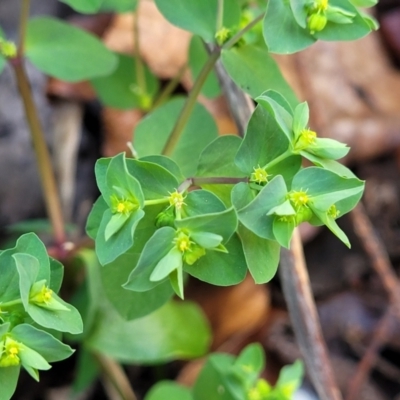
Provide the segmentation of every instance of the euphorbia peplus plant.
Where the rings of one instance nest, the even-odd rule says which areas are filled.
[[[203,355],[209,338],[206,322],[193,307],[162,306],[176,293],[182,299],[187,275],[215,285],[227,286],[240,283],[249,271],[256,283],[267,283],[277,272],[281,246],[289,248],[294,229],[303,222],[326,226],[349,247],[349,241],[335,221],[354,207],[362,195],[364,183],[337,160],[346,155],[350,148],[337,141],[319,137],[309,122],[309,110],[306,102],[300,103],[282,76],[270,53],[292,53],[304,49],[318,40],[351,40],[363,37],[376,27],[375,21],[358,8],[374,6],[376,0],[274,0],[264,1],[230,0],[155,0],[158,10],[172,23],[194,34],[189,51],[189,65],[195,81],[187,100],[180,97],[169,99],[173,86],[160,93],[157,79],[138,57],[112,53],[90,34],[49,17],[28,20],[29,0],[22,0],[21,36],[18,48],[0,31],[0,71],[7,60],[13,66],[38,154],[38,160],[57,246],[62,250],[65,236],[49,160],[23,64],[24,57],[43,72],[66,81],[89,79],[104,104],[121,109],[139,108],[148,113],[136,128],[130,153],[99,159],[94,170],[101,195],[94,205],[87,222],[87,234],[94,239],[97,257],[103,268],[88,267],[89,297],[84,346],[126,362],[159,362],[177,355]],[[21,365],[37,380],[39,370],[47,370],[50,362],[66,358],[73,351],[46,330],[79,333],[82,329],[80,317],[76,310],[56,296],[62,281],[62,266],[49,256],[37,236],[30,234],[20,238],[15,248],[0,252],[0,400],[8,400],[13,393]],[[216,124],[204,107],[195,102],[201,91],[207,97],[219,96],[220,88],[212,69],[219,58],[231,78],[258,103],[243,138],[231,135],[218,137]],[[230,364],[220,378],[232,393],[223,398],[237,398],[236,390],[251,399],[290,398],[295,386],[281,393],[256,379],[260,371],[259,350],[252,348],[237,359],[214,356],[198,380],[207,379],[207,369]],[[143,353],[143,343],[128,347],[126,342],[138,340],[131,327],[151,326],[152,317],[158,326],[172,320],[181,325],[165,331],[166,341]],[[93,13],[103,10],[120,12],[135,11],[137,0],[61,0],[80,12]],[[218,393],[218,386],[205,393],[203,384],[194,387],[194,398],[211,400]],[[195,325],[197,346],[174,336],[189,329]],[[256,362],[256,373],[250,373],[240,362],[250,354],[250,363]],[[99,314],[113,323],[95,324],[92,319]],[[230,386],[234,379],[241,381],[242,386]],[[304,158],[314,165],[302,168]],[[114,313],[108,300],[122,316]],[[122,317],[137,321],[121,322]],[[182,399],[192,398],[186,391]],[[160,398],[152,392],[148,398]]]

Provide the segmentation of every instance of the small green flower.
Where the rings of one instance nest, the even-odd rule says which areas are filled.
[[[310,198],[307,194],[307,189],[306,191],[300,190],[301,191],[296,191],[292,190],[294,191],[289,192],[287,196],[294,208],[297,210],[307,205],[307,204],[310,200]]]
[[[71,311],[57,299],[58,296],[54,294],[52,290],[47,286],[45,279],[40,281],[36,282],[32,285],[29,295],[29,302],[37,306],[51,310]]]
[[[216,41],[219,46],[221,46],[227,42],[232,36],[233,34],[231,30],[225,27],[222,27],[217,33],[216,31],[215,37]]]
[[[175,192],[169,193],[170,195],[168,199],[170,205],[175,207],[177,209],[181,209],[184,204],[185,204],[184,201],[185,197],[181,193],[176,190]]]
[[[139,208],[139,204],[138,203],[131,200],[119,198],[118,196],[114,194],[110,197],[111,203],[111,210],[113,214],[119,214],[128,215],[135,211]]]
[[[8,337],[4,341],[0,342],[0,351],[1,349],[0,358],[0,367],[7,367],[20,365],[21,361],[19,355],[21,348],[21,343],[18,342]]]
[[[316,132],[309,129],[302,129],[298,134],[298,135],[295,142],[294,151],[297,152],[306,149],[310,146],[316,143],[317,136]]]
[[[270,175],[266,172],[267,171],[259,166],[256,169],[254,166],[253,170],[255,170],[251,173],[250,180],[251,182],[255,182],[259,184],[266,183],[268,182],[268,178]]]
[[[15,58],[17,54],[17,50],[16,45],[12,42],[4,40],[0,38],[0,54],[7,58]]]
[[[332,207],[331,205],[327,211],[327,215],[332,218],[334,219],[338,218],[340,214],[340,210],[339,210],[335,207],[337,206],[333,204]]]
[[[313,14],[308,18],[307,22],[307,26],[311,34],[313,34],[316,32],[322,31],[325,27],[328,21],[327,16],[323,13],[315,13],[317,14]]]

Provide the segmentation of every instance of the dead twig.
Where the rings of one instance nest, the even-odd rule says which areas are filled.
[[[369,256],[374,269],[380,278],[384,287],[388,294],[391,303],[397,317],[400,318],[400,282],[392,267],[388,254],[384,245],[377,234],[369,218],[366,213],[365,209],[361,202],[352,210],[351,215],[354,229],[360,240],[366,252]]]
[[[321,330],[318,316],[314,300],[311,291],[308,273],[306,267],[299,230],[295,229],[292,239],[290,250],[282,250],[279,272],[282,286],[294,331],[310,377],[321,400],[339,400],[343,398],[337,386],[325,342]]]
[[[375,330],[372,340],[362,359],[359,363],[354,377],[350,381],[347,391],[346,400],[356,400],[361,388],[368,377],[370,371],[377,359],[381,348],[384,344],[386,342],[391,320],[393,317],[393,309],[391,306],[381,319]]]
[[[358,366],[355,376],[348,388],[346,400],[355,400],[360,388],[364,382],[378,356],[379,350],[387,340],[387,336],[389,332],[390,322],[394,315],[400,319],[400,282],[393,269],[386,248],[377,234],[362,204],[360,202],[350,214],[352,219],[354,229],[371,260],[373,268],[380,278],[384,287],[388,294],[390,301],[390,307],[381,319],[376,329],[370,344]]]

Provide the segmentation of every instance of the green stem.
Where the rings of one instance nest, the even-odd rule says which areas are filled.
[[[222,50],[226,50],[230,48],[239,41],[242,36],[248,31],[254,27],[257,23],[261,21],[265,14],[265,13],[258,15],[253,21],[252,21],[242,29],[238,32],[229,40],[222,46]]]
[[[143,95],[147,93],[147,86],[146,82],[144,65],[142,59],[140,55],[139,30],[138,23],[138,7],[134,15],[134,40],[135,56],[136,74],[136,78],[137,84],[140,90],[140,93]]]
[[[210,55],[208,59],[203,68],[198,76],[182,110],[179,116],[171,133],[166,142],[162,152],[163,155],[170,156],[173,152],[178,142],[189,119],[194,107],[196,103],[197,98],[200,92],[202,87],[205,82],[208,75],[212,70],[220,55],[220,49],[216,48]]]
[[[22,300],[20,298],[8,302],[2,303],[0,303],[0,308],[2,309],[11,307],[17,305],[22,304]]]
[[[222,29],[223,25],[223,18],[224,4],[224,0],[218,0],[217,18],[216,27],[216,32],[220,31]]]
[[[247,182],[250,180],[246,177],[192,177],[187,179],[181,183],[177,190],[180,194],[184,192],[192,186],[200,186],[206,184],[236,184],[242,182]]]
[[[162,204],[167,203],[169,202],[169,198],[163,198],[161,199],[145,200],[144,203],[145,206],[148,206]]]
[[[41,124],[39,119],[28,79],[24,67],[20,58],[12,59],[11,65],[13,66],[16,77],[18,87],[23,103],[27,120],[29,127],[38,165],[39,173],[41,179],[44,197],[48,214],[53,228],[54,237],[57,245],[61,246],[65,241],[65,232],[61,204],[56,183],[49,153],[44,136]]]
[[[293,155],[291,149],[287,149],[286,151],[276,158],[267,164],[262,168],[268,172],[267,170],[292,155]]]
[[[187,64],[184,64],[180,69],[175,77],[168,83],[160,94],[155,101],[152,108],[154,109],[164,103],[170,96],[174,91],[179,84],[187,68]]]
[[[26,29],[29,17],[30,4],[30,0],[22,0],[21,11],[20,10],[19,31],[19,37],[18,52],[18,56],[21,57],[24,53],[25,41],[26,33]]]

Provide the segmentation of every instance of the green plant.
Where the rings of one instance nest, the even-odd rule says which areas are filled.
[[[100,269],[92,252],[79,252],[87,270],[87,287],[80,291],[76,301],[84,315],[85,331],[79,338],[88,353],[105,354],[121,362],[160,362],[176,357],[195,357],[206,352],[209,334],[206,323],[195,305],[168,303],[174,293],[184,299],[184,285],[188,275],[215,285],[227,286],[240,283],[249,271],[256,283],[265,283],[272,279],[278,267],[281,247],[289,248],[293,232],[299,224],[326,225],[341,241],[351,245],[335,220],[350,211],[362,196],[364,183],[337,160],[346,155],[350,148],[334,140],[321,138],[309,126],[309,110],[306,102],[300,103],[282,76],[270,52],[287,54],[304,49],[318,40],[354,40],[367,34],[377,26],[373,19],[358,9],[376,4],[374,0],[269,0],[266,6],[262,1],[231,0],[227,7],[222,0],[156,0],[157,7],[170,22],[193,33],[189,63],[196,80],[188,98],[168,98],[171,88],[160,94],[157,80],[139,58],[112,53],[90,34],[47,16],[28,20],[29,0],[23,0],[21,9],[20,40],[18,47],[8,41],[0,30],[0,71],[7,59],[15,71],[35,147],[56,245],[60,255],[64,252],[65,230],[50,162],[23,63],[25,57],[43,72],[67,81],[90,79],[101,100],[112,107],[127,108],[137,107],[148,113],[136,129],[132,143],[133,157],[123,154],[98,160],[95,171],[101,195],[94,205],[87,222],[87,233],[94,241]],[[37,370],[50,368],[48,362],[65,359],[73,351],[53,335],[53,330],[77,334],[83,331],[78,311],[56,296],[62,282],[62,265],[47,256],[45,248],[36,236],[30,234],[20,237],[15,248],[0,253],[0,370],[1,400],[11,398],[21,365],[37,380]],[[215,383],[227,386],[225,398],[274,399],[291,398],[283,383],[273,389],[264,381],[256,381],[263,364],[259,347],[249,347],[235,362],[232,356],[215,355],[210,358],[192,392],[162,383],[147,398],[161,399],[165,390],[183,391],[181,398],[205,399],[203,380],[210,380],[210,369],[222,370]],[[212,69],[219,59],[232,79],[253,97],[258,104],[250,119],[245,136],[218,136],[215,121],[196,100],[200,92],[212,98],[221,92]],[[173,325],[160,346],[152,342],[144,349],[133,339],[128,353],[125,342],[133,328],[144,335],[161,321],[170,320],[178,332],[185,324],[179,315],[196,322],[196,343],[175,334]],[[135,11],[135,0],[62,0],[78,11],[88,13],[109,10],[118,12]],[[293,387],[298,384],[300,373],[297,364]],[[302,159],[307,159],[314,166],[302,167]],[[107,323],[94,323],[100,314]],[[209,53],[202,46],[204,41],[212,47]],[[242,368],[248,362],[254,369]]]
[[[286,366],[281,370],[279,378],[274,388],[265,380],[258,377],[264,367],[264,352],[260,345],[254,344],[246,347],[237,358],[231,355],[219,353],[214,353],[208,358],[192,388],[186,388],[173,382],[162,381],[154,385],[144,400],[163,400],[167,399],[184,400],[205,399],[209,400],[220,399],[251,400],[290,400],[302,381],[303,369],[302,364],[298,361],[292,365]]]

